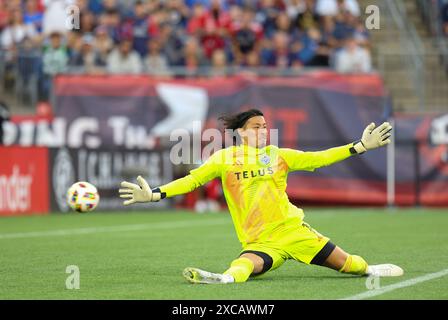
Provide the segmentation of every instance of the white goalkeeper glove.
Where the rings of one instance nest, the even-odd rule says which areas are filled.
[[[390,131],[392,130],[392,126],[388,122],[384,122],[379,126],[375,128],[375,123],[370,123],[365,129],[362,135],[361,141],[354,142],[353,147],[354,151],[358,154],[361,154],[369,150],[375,149],[387,145],[392,141],[389,138],[391,135]]]
[[[129,205],[138,202],[155,202],[161,200],[161,192],[153,192],[144,178],[138,175],[137,180],[138,184],[131,183],[126,181],[121,182],[121,187],[126,189],[119,189],[120,197],[126,199],[130,199],[123,202],[124,205]]]

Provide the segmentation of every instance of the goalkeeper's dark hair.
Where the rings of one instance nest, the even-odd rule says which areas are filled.
[[[235,130],[239,128],[243,128],[246,122],[251,118],[257,116],[264,116],[262,112],[260,110],[256,109],[252,109],[233,115],[222,115],[217,119],[223,121],[225,128]]]

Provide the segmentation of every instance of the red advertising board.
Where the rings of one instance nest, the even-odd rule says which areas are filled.
[[[48,156],[48,149],[43,147],[0,147],[0,216],[7,216],[27,214],[46,214],[49,210]]]

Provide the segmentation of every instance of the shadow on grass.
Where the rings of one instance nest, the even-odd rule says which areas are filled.
[[[353,279],[361,279],[366,278],[365,276],[361,276],[345,274],[338,274],[334,275],[289,275],[271,276],[273,275],[267,276],[264,275],[252,277],[251,276],[250,281],[276,281],[280,280],[287,281],[293,280],[312,279],[338,279],[342,280]]]

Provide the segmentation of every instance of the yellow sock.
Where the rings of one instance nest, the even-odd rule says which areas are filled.
[[[248,279],[252,272],[254,268],[254,266],[253,262],[249,259],[244,257],[240,257],[232,262],[230,268],[223,273],[226,274],[230,275],[234,278],[235,282],[244,282]]]
[[[361,257],[356,255],[349,255],[343,266],[339,271],[339,272],[360,275],[364,275],[366,272],[368,265],[366,261]]]

